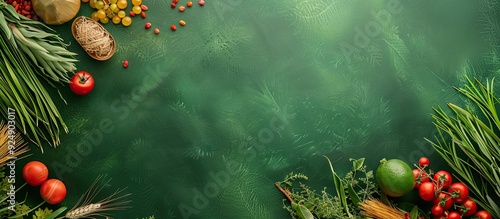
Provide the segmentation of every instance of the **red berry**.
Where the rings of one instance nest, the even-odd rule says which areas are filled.
[[[127,68],[129,64],[128,60],[124,60],[126,61],[123,61],[123,67],[126,68]]]
[[[154,32],[155,34],[159,34],[160,32],[161,31],[157,28],[155,28]]]
[[[443,215],[444,211],[443,207],[440,205],[434,205],[431,209],[431,214],[436,217],[438,217],[442,215]]]
[[[141,16],[143,19],[146,18],[146,14],[143,10],[141,13]]]
[[[175,8],[176,7],[176,3],[171,2],[173,3],[170,4],[171,8]]]
[[[145,24],[145,28],[148,29],[150,29],[152,25],[150,24],[152,23],[148,22]]]
[[[446,218],[451,219],[462,219],[462,217],[460,213],[456,212],[449,212],[448,217]]]
[[[199,2],[200,6],[204,6],[205,2],[202,0],[200,1]]]
[[[422,183],[431,181],[430,180],[429,177],[425,171],[421,171],[420,169],[414,169],[412,170],[415,180],[414,188],[418,189]]]
[[[176,27],[173,23],[172,25],[171,23],[170,28],[172,31],[176,31]]]
[[[173,0],[172,2],[176,4],[180,1],[177,0]]]
[[[40,189],[40,193],[43,199],[48,203],[53,205],[58,204],[64,200],[66,196],[67,192],[66,188],[64,184],[64,183],[57,179],[49,179],[43,183]]]
[[[421,157],[418,162],[419,162],[419,166],[422,167],[428,166],[430,165],[430,161],[429,159],[425,157]]]

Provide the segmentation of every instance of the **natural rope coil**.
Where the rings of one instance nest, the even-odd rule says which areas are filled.
[[[75,38],[78,42],[89,55],[98,60],[105,60],[110,58],[113,54],[115,50],[115,43],[113,38],[100,24],[93,20],[86,17],[82,16],[74,20],[72,28],[73,34]]]

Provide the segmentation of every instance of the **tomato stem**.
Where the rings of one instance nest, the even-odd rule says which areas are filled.
[[[85,73],[81,73],[80,75],[79,73],[79,80],[80,78],[79,83],[81,84],[85,84],[88,80],[90,77],[85,77]]]

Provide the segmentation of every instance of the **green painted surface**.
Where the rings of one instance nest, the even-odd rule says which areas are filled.
[[[62,136],[60,148],[47,149],[43,156],[33,147],[34,156],[24,160],[38,159],[48,164],[52,177],[62,179],[68,188],[68,197],[61,205],[71,207],[97,176],[102,174],[112,178],[111,187],[102,190],[102,195],[111,194],[115,189],[128,187],[126,191],[132,193],[132,209],[114,213],[115,218],[139,218],[154,214],[158,218],[183,218],[181,209],[188,209],[193,214],[188,218],[288,218],[287,212],[282,209],[282,195],[273,185],[291,171],[308,174],[311,185],[333,187],[327,164],[322,155],[328,156],[339,174],[346,172],[351,164],[349,158],[367,157],[367,167],[375,170],[381,158],[399,158],[412,164],[423,155],[440,162],[423,138],[432,136],[435,130],[431,120],[432,107],[443,106],[448,102],[464,104],[452,87],[465,85],[464,74],[481,78],[493,77],[500,67],[499,1],[493,0],[469,1],[342,1],[338,0],[238,1],[221,0],[208,1],[203,8],[196,4],[182,13],[169,7],[170,1],[143,0],[150,7],[146,19],[135,17],[130,27],[108,24],[104,26],[114,37],[118,46],[115,54],[109,61],[99,62],[88,57],[70,34],[70,23],[54,27],[79,55],[77,67],[94,75],[96,85],[92,93],[83,97],[73,95],[68,87],[59,87],[68,104],[56,99],[71,132]],[[159,36],[143,28],[147,21],[162,30]],[[188,23],[184,28],[178,25],[176,33],[169,30],[169,25],[183,19]],[[90,15],[92,9],[84,3],[79,15]],[[124,70],[121,64],[126,58],[130,66]]]

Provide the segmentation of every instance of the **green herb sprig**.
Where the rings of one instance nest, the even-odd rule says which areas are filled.
[[[468,84],[463,88],[455,88],[469,100],[473,103],[465,109],[449,102],[447,106],[451,109],[452,113],[448,114],[441,108],[434,108],[436,114],[432,115],[438,134],[435,138],[434,141],[427,139],[453,170],[457,173],[456,177],[466,184],[477,198],[476,202],[483,208],[487,210],[492,214],[493,218],[500,218],[500,209],[497,203],[500,203],[500,171],[500,135],[500,120],[495,106],[500,102],[494,93],[494,79],[486,81],[486,86],[476,79],[472,80],[467,77]]]
[[[374,180],[373,171],[367,170],[364,164],[364,158],[358,159],[350,159],[353,163],[353,168],[342,178],[335,172],[329,159],[327,158],[334,179],[335,195],[332,195],[328,192],[326,187],[319,193],[300,181],[300,188],[293,188],[293,182],[299,180],[305,180],[309,179],[306,175],[299,173],[296,174],[292,172],[285,177],[284,181],[274,183],[287,198],[283,201],[284,209],[290,212],[291,217],[304,219],[315,218],[337,218],[348,219],[361,217],[359,213],[359,204],[365,200],[372,198],[374,195],[379,194],[378,187]],[[288,205],[287,201],[291,202]]]

